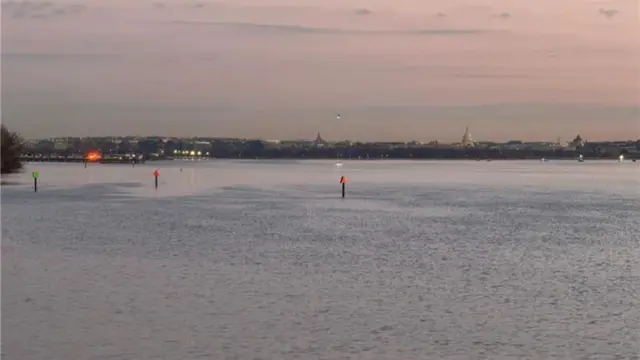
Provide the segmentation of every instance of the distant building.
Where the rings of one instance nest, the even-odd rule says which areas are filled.
[[[402,148],[406,148],[408,144],[405,142],[376,142],[376,145],[382,147],[390,149]]]
[[[39,142],[39,140],[31,139],[27,140],[24,143],[25,148],[30,150],[36,148]]]
[[[66,138],[56,138],[54,142],[54,149],[57,150],[66,150],[71,147],[70,146],[70,145]]]
[[[575,149],[579,149],[583,147],[586,143],[587,142],[583,140],[579,134],[568,144],[568,147],[575,150]]]
[[[547,142],[541,141],[543,142],[528,142],[524,143],[525,147],[525,149],[541,151],[550,151],[558,148],[558,147],[557,143],[551,142]]]
[[[191,145],[191,149],[196,151],[207,152],[211,150],[212,145],[210,141],[193,141]]]
[[[321,136],[320,131],[319,133],[318,131],[317,136],[313,143],[315,144],[313,145],[320,147],[326,145],[327,143]]]
[[[507,150],[521,150],[525,148],[525,145],[523,141],[519,140],[510,140],[500,146],[499,147],[499,148]]]
[[[475,143],[473,141],[468,127],[466,127],[465,132],[462,138],[462,140],[460,144],[463,147],[474,147],[475,145]]]

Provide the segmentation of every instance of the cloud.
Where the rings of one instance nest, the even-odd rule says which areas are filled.
[[[598,10],[599,14],[605,17],[610,18],[614,17],[619,11],[615,9],[606,9],[602,8]]]
[[[407,31],[403,32],[402,31],[394,32],[389,33],[406,34],[431,35],[464,35],[481,34],[491,32],[487,30],[477,29],[422,29],[420,30]]]
[[[492,11],[493,8],[491,6],[487,5],[467,5],[469,6],[464,6],[460,8],[465,11],[470,11],[475,12],[480,11],[485,12]]]
[[[10,1],[2,2],[2,14],[14,19],[40,19],[49,18],[57,16],[75,15],[83,13],[86,11],[86,6],[80,3],[60,4],[47,1],[30,1]]]
[[[245,31],[257,34],[285,34],[294,35],[317,34],[337,35],[341,34],[350,35],[422,35],[445,36],[481,34],[491,32],[488,30],[470,28],[466,29],[441,28],[427,29],[387,30],[357,30],[334,28],[329,28],[309,27],[297,25],[272,24],[256,23],[228,22],[192,21],[172,21],[171,23],[178,25],[191,26],[207,26],[211,27],[232,29],[236,31]]]
[[[454,73],[450,75],[455,78],[476,79],[528,79],[541,78],[541,76],[536,76],[525,74],[504,74],[482,73]]]
[[[511,18],[511,14],[507,12],[504,12],[495,16],[496,18],[507,19]]]
[[[446,14],[442,12],[438,12],[435,16],[439,18],[443,18],[447,17],[447,14]]]
[[[112,60],[123,56],[122,54],[112,53],[99,53],[77,52],[71,52],[67,53],[61,52],[17,52],[3,51],[0,57],[3,61],[14,61],[22,63],[26,61],[40,60],[45,61],[65,61],[82,59],[80,60],[90,60],[90,61],[102,59],[108,59]]]
[[[355,11],[356,15],[359,15],[364,16],[372,14],[372,11],[370,9],[364,8],[360,8],[362,9],[358,9]]]

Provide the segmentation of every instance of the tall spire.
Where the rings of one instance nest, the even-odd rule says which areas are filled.
[[[473,145],[473,143],[470,132],[469,133],[469,128],[468,125],[465,129],[465,133],[464,134],[461,142],[463,146]]]

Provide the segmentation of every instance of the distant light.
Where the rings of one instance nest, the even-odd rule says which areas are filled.
[[[619,161],[622,162],[624,159],[624,155],[620,155],[619,157]]]
[[[201,150],[200,152],[199,150],[197,153],[198,156],[201,156],[202,154]]]
[[[85,155],[85,159],[92,162],[100,160],[102,156],[101,155],[100,153],[96,152],[90,152]]]
[[[176,150],[175,148],[173,151],[174,154],[177,154],[178,152],[177,148]]]
[[[195,155],[195,151],[192,150],[190,153],[191,156],[194,156]]]

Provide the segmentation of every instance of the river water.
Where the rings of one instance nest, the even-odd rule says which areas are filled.
[[[392,359],[640,359],[640,169],[636,163],[552,161],[467,162],[347,161],[339,168],[333,161],[216,161],[157,162],[134,167],[119,165],[32,164],[14,180],[21,184],[2,187],[2,358],[8,360],[71,359]],[[30,171],[39,171],[39,192],[32,192]],[[341,200],[339,177],[348,176],[347,197]],[[159,188],[154,190],[153,169],[160,170]]]

